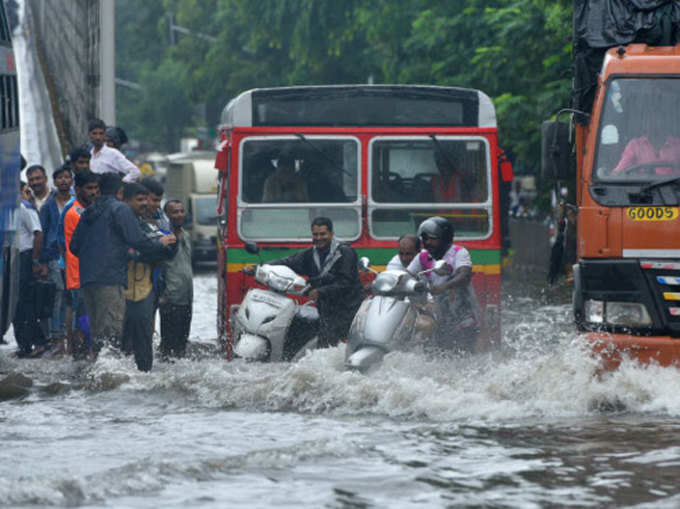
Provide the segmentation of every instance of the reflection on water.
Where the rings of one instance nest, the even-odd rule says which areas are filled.
[[[191,333],[194,357],[172,363],[155,363],[152,373],[138,373],[132,360],[106,351],[94,365],[65,359],[17,361],[8,346],[0,349],[0,378],[13,374],[24,392],[0,405],[4,447],[0,448],[0,506],[61,505],[151,507],[429,507],[479,505],[512,507],[652,505],[674,507],[680,500],[675,480],[680,472],[680,449],[677,445],[680,371],[625,363],[618,372],[599,378],[593,376],[595,365],[571,328],[569,307],[559,292],[534,298],[525,287],[506,292],[503,315],[504,345],[502,352],[444,360],[419,351],[389,354],[380,368],[368,376],[343,370],[343,347],[312,352],[296,364],[228,363],[213,354],[215,282],[212,270],[199,270],[196,280],[195,322]]]

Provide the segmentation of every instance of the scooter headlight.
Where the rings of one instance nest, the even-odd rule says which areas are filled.
[[[293,279],[286,277],[282,276],[272,272],[269,274],[268,279],[267,286],[276,291],[283,292],[287,292],[290,287],[293,283]]]
[[[633,327],[648,326],[652,326],[652,320],[645,305],[641,303],[633,302],[604,301],[594,300],[586,300],[584,308],[586,321],[595,324],[604,324]]]

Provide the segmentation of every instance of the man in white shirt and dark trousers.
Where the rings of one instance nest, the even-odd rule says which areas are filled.
[[[14,333],[18,348],[17,356],[25,357],[45,349],[47,339],[43,330],[39,325],[35,305],[35,286],[36,278],[41,276],[41,267],[39,259],[43,243],[43,235],[40,220],[34,205],[30,200],[31,196],[27,184],[22,182],[21,187],[22,198],[19,211],[16,243],[20,254],[19,296],[13,321]]]
[[[115,173],[121,175],[124,182],[137,182],[141,177],[141,171],[117,149],[107,146],[105,142],[106,134],[106,125],[101,119],[94,119],[89,122],[88,131],[89,138],[92,145],[90,164],[90,170],[97,174],[110,173]]]

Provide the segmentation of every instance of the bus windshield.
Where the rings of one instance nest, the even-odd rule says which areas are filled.
[[[623,78],[612,80],[609,84],[602,112],[595,165],[594,179],[605,182],[636,182],[668,178],[670,176],[680,176],[680,118],[677,114],[680,108],[680,78]]]
[[[355,238],[359,233],[359,143],[355,138],[314,136],[259,137],[246,138],[242,141],[240,179],[240,202],[244,208],[240,223],[240,230],[245,239],[283,239],[296,240],[309,238],[309,221],[321,214],[330,217],[334,222],[337,236],[345,238]]]
[[[370,200],[373,205],[371,217],[372,231],[377,237],[392,238],[406,231],[413,231],[423,219],[432,215],[447,215],[456,226],[457,237],[476,238],[485,237],[489,232],[490,225],[488,205],[490,192],[489,181],[488,145],[483,138],[461,138],[439,137],[435,139],[420,137],[416,138],[378,138],[372,143],[371,154]]]

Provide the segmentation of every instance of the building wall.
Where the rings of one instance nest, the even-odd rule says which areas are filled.
[[[28,9],[26,15],[31,17],[29,26],[36,31],[37,46],[55,114],[55,122],[64,151],[69,151],[75,146],[87,142],[87,125],[90,118],[100,117],[101,74],[100,67],[100,30],[101,0],[27,0]]]

